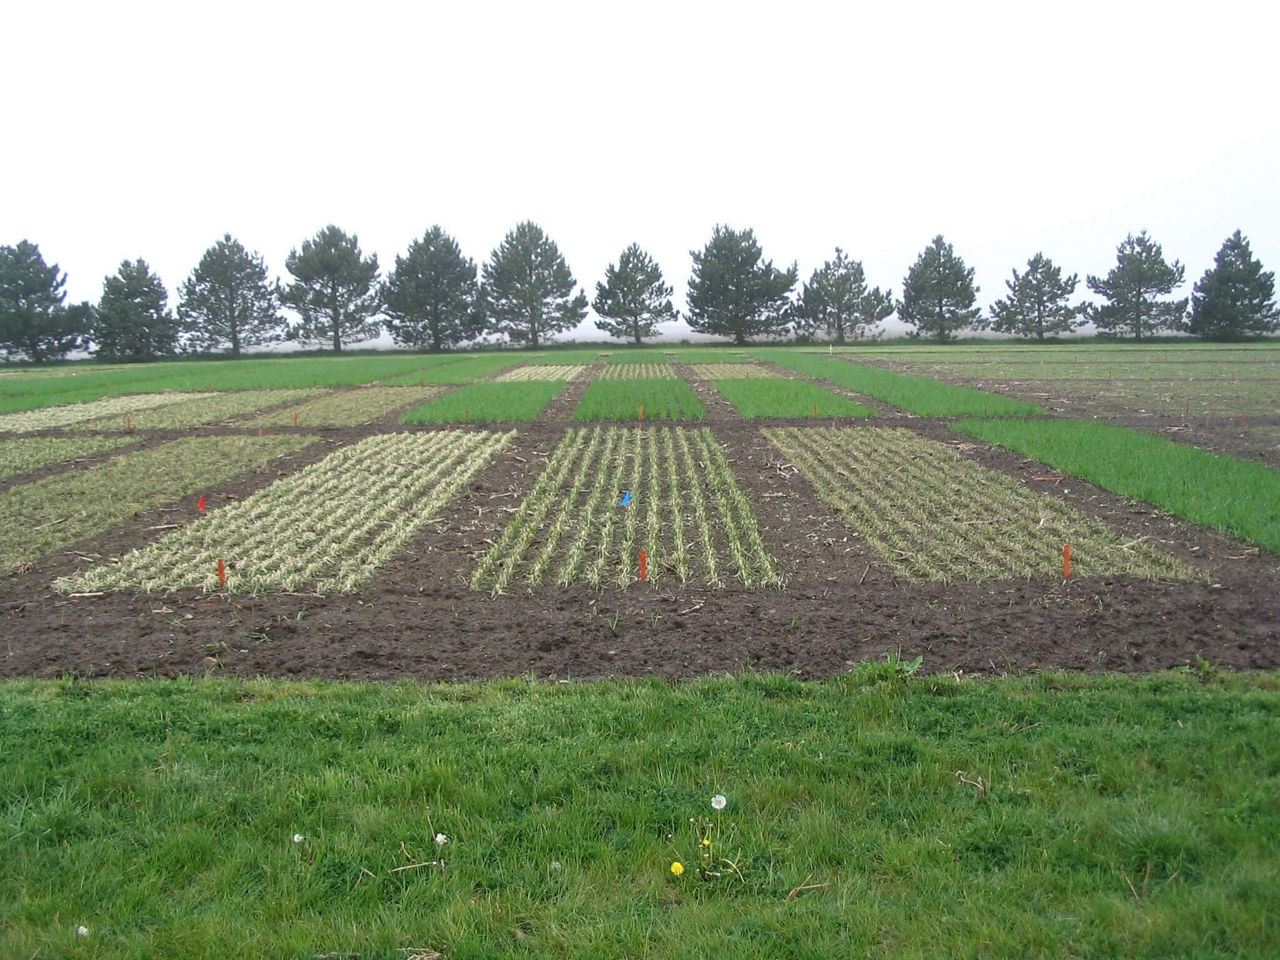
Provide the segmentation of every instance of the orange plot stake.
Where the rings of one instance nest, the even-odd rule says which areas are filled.
[[[1242,414],[1240,418],[1240,424],[1241,428],[1247,428],[1247,419],[1246,415]]]
[[[299,424],[299,413],[295,410],[292,415],[292,421],[294,426],[297,427]]]
[[[640,581],[647,581],[647,555],[645,551],[641,550],[639,553],[639,559]]]
[[[124,420],[125,418],[125,424],[126,430],[131,432],[133,429],[133,423],[131,415],[126,414]]]
[[[638,419],[643,422],[645,418],[645,406],[640,404],[638,411]]]
[[[1064,579],[1070,579],[1071,573],[1071,548],[1070,544],[1065,544],[1063,550],[1063,571]]]
[[[469,423],[469,409],[464,409],[464,423]]]
[[[223,559],[219,558],[217,561],[218,576],[220,589],[226,589],[226,579],[225,564]]]
[[[818,413],[818,405],[816,402],[813,406],[813,412],[812,416],[817,419]]]

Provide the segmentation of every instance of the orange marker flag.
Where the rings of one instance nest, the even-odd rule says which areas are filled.
[[[1063,573],[1064,579],[1070,579],[1071,573],[1071,554],[1072,552],[1070,544],[1065,544],[1063,550]]]
[[[640,581],[647,581],[647,553],[643,550],[639,552]]]

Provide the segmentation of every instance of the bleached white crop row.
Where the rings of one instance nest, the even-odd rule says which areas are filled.
[[[200,393],[170,392],[166,393],[119,396],[83,403],[51,406],[28,411],[16,412],[0,416],[0,432],[22,432],[56,428],[111,416],[121,416],[144,410],[171,405],[205,396]]]

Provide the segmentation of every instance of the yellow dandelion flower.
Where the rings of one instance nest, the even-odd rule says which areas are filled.
[[[709,838],[703,838],[700,844],[704,847],[711,847],[711,842]]]
[[[681,876],[684,872],[684,867],[682,863],[677,861],[671,863],[670,869],[671,873],[676,876]]]

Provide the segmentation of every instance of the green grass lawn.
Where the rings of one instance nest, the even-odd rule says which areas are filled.
[[[588,387],[574,412],[574,418],[578,421],[678,420],[702,420],[706,412],[695,394],[682,380],[649,378],[633,380],[594,380]]]
[[[408,411],[401,419],[401,423],[468,423],[523,422],[534,420],[542,410],[566,385],[564,381],[507,381],[469,384]]]
[[[1055,674],[1003,679],[906,676],[906,666],[880,662],[817,684],[771,674],[672,684],[655,681],[547,684],[518,681],[433,687],[256,681],[7,681],[0,692],[0,955],[17,958],[282,957],[357,955],[363,960],[405,960],[412,948],[450,958],[681,957],[701,958],[966,957],[1262,957],[1280,954],[1280,676],[1177,672],[1136,678]],[[693,819],[709,826],[712,876],[707,875]]]
[[[943,383],[923,377],[910,376],[829,356],[791,351],[767,350],[752,351],[753,356],[811,377],[820,378],[922,416],[1026,416],[1044,412],[1035,405],[999,395]]]
[[[1090,422],[1064,421],[960,421],[952,428],[989,443],[1001,445],[1126,497],[1144,500],[1181,517],[1223,530],[1280,552],[1280,472],[1256,463],[1209,452],[1124,427]]]
[[[749,419],[769,418],[856,417],[872,417],[876,414],[872,408],[855,402],[806,381],[776,378],[713,380],[714,387],[724,395],[743,416]]]

